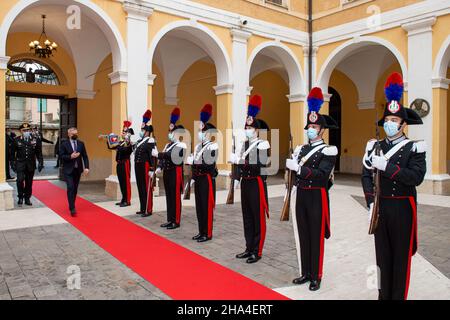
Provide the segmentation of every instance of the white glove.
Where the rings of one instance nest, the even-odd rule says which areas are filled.
[[[156,148],[153,148],[151,153],[153,157],[158,157],[158,152]]]
[[[286,162],[286,166],[288,169],[293,171],[296,172],[298,171],[300,166],[299,165],[297,161],[298,160],[291,159],[287,159]]]
[[[160,174],[161,172],[161,168],[158,167],[155,172],[155,174]]]
[[[154,171],[149,171],[148,174],[150,178],[153,178],[154,174]]]
[[[194,156],[192,154],[188,156],[186,160],[186,164],[188,165],[192,165],[194,160]]]
[[[382,156],[373,155],[372,160],[372,165],[373,167],[382,171],[384,171],[386,170],[387,162],[386,158]]]
[[[240,180],[236,180],[235,178],[234,183],[234,189],[238,189],[240,186]]]
[[[234,153],[230,153],[229,162],[234,164],[238,164],[239,162],[239,157]]]
[[[369,213],[368,217],[369,219],[369,223],[371,222],[373,213],[374,205],[374,203],[371,203],[369,207]]]
[[[191,187],[193,187],[195,183],[195,180],[193,179],[191,179],[190,184]]]

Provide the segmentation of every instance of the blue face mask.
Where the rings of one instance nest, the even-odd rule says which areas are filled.
[[[317,138],[318,136],[318,131],[315,129],[311,127],[307,129],[307,135],[309,140],[313,140]]]
[[[171,131],[168,135],[168,137],[169,141],[174,142],[175,138],[174,139],[174,135]]]
[[[399,126],[396,122],[390,121],[386,121],[383,126],[387,136],[390,137],[392,137],[398,134],[399,130]]]
[[[144,136],[144,132],[143,131],[139,132],[140,139],[141,138],[145,137]]]

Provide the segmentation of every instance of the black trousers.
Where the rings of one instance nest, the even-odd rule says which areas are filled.
[[[130,204],[131,202],[131,185],[130,180],[131,164],[129,159],[127,160],[122,160],[124,161],[117,162],[116,169],[117,174],[119,182],[119,184],[122,196],[121,202]]]
[[[181,202],[181,194],[183,187],[183,166],[177,166],[171,169],[164,169],[163,174],[163,179],[166,197],[167,217],[167,221],[173,223],[180,224],[182,203]]]
[[[151,168],[149,162],[135,162],[135,170],[136,182],[138,190],[140,205],[140,212],[147,213],[152,213],[152,207],[153,191],[151,185],[149,189],[149,176],[148,174]]]
[[[5,159],[5,171],[6,177],[7,179],[11,178],[10,167],[10,151],[8,150],[6,150]]]
[[[300,247],[301,269],[302,275],[310,277],[313,280],[321,280],[323,272],[324,246],[324,239],[330,237],[329,222],[329,206],[328,193],[325,188],[307,189],[298,188],[297,190],[295,210]]]
[[[206,237],[212,238],[213,230],[213,218],[215,203],[216,184],[214,179],[208,174],[203,175],[195,176],[195,195],[196,211],[199,229],[199,234]]]
[[[75,209],[75,205],[78,189],[79,184],[82,172],[76,169],[75,169],[69,174],[65,174],[64,177],[66,182],[67,188],[67,194],[69,206],[70,211],[71,210]]]
[[[410,276],[411,259],[417,249],[417,230],[416,201],[414,197],[406,197],[404,198],[381,198],[380,203],[380,213],[378,227],[375,234],[375,244],[377,265],[379,268],[379,299],[384,300],[402,300],[407,299]]]
[[[35,170],[29,170],[26,165],[24,168],[18,168],[17,171],[17,182],[18,198],[22,199],[24,198],[29,199],[32,195],[32,188]]]
[[[268,215],[267,196],[265,183],[260,176],[255,178],[242,178],[241,183],[241,206],[243,215],[244,233],[246,244],[246,250],[260,256],[262,255],[266,233],[266,212]]]

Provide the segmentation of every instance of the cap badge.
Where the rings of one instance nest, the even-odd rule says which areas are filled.
[[[398,112],[400,108],[400,106],[398,102],[394,100],[393,101],[392,100],[388,106],[388,110],[392,113],[394,114]]]
[[[309,116],[309,118],[310,122],[314,123],[318,120],[318,116],[316,112],[311,112]]]

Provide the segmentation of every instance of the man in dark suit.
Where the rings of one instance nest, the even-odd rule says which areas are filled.
[[[84,143],[78,139],[78,132],[77,128],[70,128],[68,131],[69,140],[61,141],[59,155],[62,160],[64,177],[67,185],[67,193],[70,212],[72,216],[76,216],[75,203],[79,182],[82,174],[88,175],[89,171],[89,161]]]

